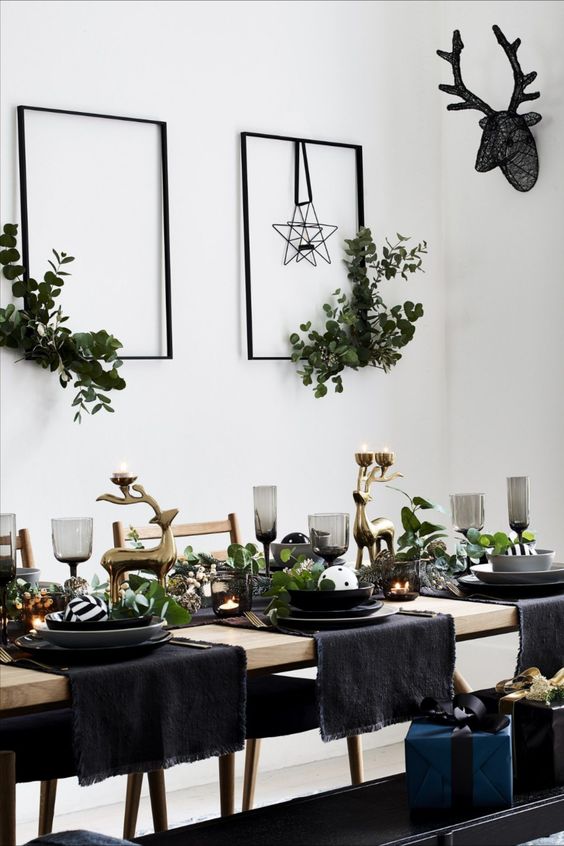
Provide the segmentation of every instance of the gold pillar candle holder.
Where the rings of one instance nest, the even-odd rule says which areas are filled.
[[[373,499],[370,490],[373,483],[386,483],[404,475],[398,472],[388,475],[387,471],[395,463],[395,452],[385,450],[374,452],[363,449],[361,452],[355,453],[355,460],[359,468],[356,490],[352,492],[356,508],[353,533],[357,546],[356,566],[358,570],[362,565],[364,549],[368,549],[371,565],[375,566],[376,558],[384,542],[389,550],[393,555],[394,547],[395,527],[390,519],[382,517],[369,519],[366,512],[366,506]]]
[[[166,588],[166,575],[175,563],[177,559],[176,545],[171,524],[178,513],[178,509],[162,510],[154,498],[147,494],[142,485],[135,483],[130,491],[130,485],[137,477],[130,474],[113,473],[110,480],[119,487],[123,498],[112,494],[104,494],[97,497],[97,501],[106,501],[118,505],[146,503],[153,509],[155,515],[149,522],[157,525],[161,528],[162,536],[160,544],[153,548],[133,549],[125,547],[118,547],[107,550],[102,556],[101,564],[108,571],[110,586],[110,595],[112,604],[119,601],[120,586],[127,572],[133,570],[147,570],[154,573],[162,587]]]

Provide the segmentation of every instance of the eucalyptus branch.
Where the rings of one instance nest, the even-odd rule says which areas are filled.
[[[0,263],[4,277],[12,283],[12,296],[23,299],[23,307],[17,310],[14,303],[0,309],[0,345],[21,351],[24,355],[16,361],[31,360],[43,368],[57,373],[60,386],[64,389],[72,381],[78,390],[71,405],[77,409],[73,419],[81,423],[82,412],[95,414],[102,409],[112,413],[111,399],[107,395],[111,390],[123,390],[126,384],[118,371],[122,364],[117,354],[122,345],[118,339],[104,330],[96,332],[74,333],[64,325],[68,319],[54,300],[60,296],[66,277],[71,275],[64,267],[74,261],[74,257],[53,250],[54,260],[47,260],[50,267],[39,284],[34,278],[24,279],[24,267],[19,264],[20,254],[17,248],[18,226],[6,223],[0,236]]]
[[[333,293],[331,302],[324,303],[325,323],[324,328],[312,329],[312,321],[300,324],[300,332],[291,333],[289,340],[292,348],[291,360],[302,365],[298,372],[304,385],[313,385],[316,398],[327,395],[327,382],[331,381],[337,394],[343,391],[342,374],[346,367],[356,370],[369,366],[388,372],[402,357],[400,350],[412,340],[415,332],[415,323],[423,314],[423,304],[410,302],[388,308],[379,292],[381,281],[393,279],[398,275],[407,280],[409,275],[422,270],[422,256],[428,252],[425,240],[408,250],[405,243],[410,239],[397,233],[397,240],[393,245],[387,237],[380,256],[369,229],[362,227],[354,239],[345,241],[347,276],[351,284],[350,294],[339,288]]]

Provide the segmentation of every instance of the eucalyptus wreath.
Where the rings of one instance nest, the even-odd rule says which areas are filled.
[[[20,263],[20,254],[17,248],[18,225],[6,223],[0,236],[0,263],[4,277],[12,283],[12,296],[23,299],[23,307],[19,309],[12,303],[0,309],[0,345],[23,352],[23,360],[31,360],[41,367],[57,373],[60,386],[65,389],[72,381],[77,392],[71,405],[76,408],[74,420],[80,422],[82,412],[95,414],[102,409],[113,413],[108,391],[125,389],[126,384],[118,371],[122,364],[116,352],[122,347],[121,342],[106,331],[73,333],[65,324],[69,319],[55,301],[60,296],[66,277],[71,275],[66,268],[75,258],[63,252],[52,251],[54,260],[48,260],[51,269],[45,273],[41,283],[32,278],[24,279],[24,268]]]
[[[362,227],[355,238],[345,240],[345,263],[352,288],[349,294],[338,288],[331,296],[333,301],[322,304],[326,319],[324,327],[319,329],[312,328],[312,322],[302,323],[299,332],[292,333],[289,338],[292,349],[291,360],[303,366],[297,371],[305,386],[313,385],[316,398],[327,395],[327,382],[331,381],[337,394],[343,392],[342,372],[348,367],[354,370],[369,366],[388,372],[402,357],[400,350],[412,340],[415,332],[415,322],[424,314],[422,304],[406,301],[403,305],[387,306],[380,293],[381,281],[394,279],[398,275],[407,280],[410,274],[422,270],[422,256],[428,252],[425,240],[408,250],[407,243],[410,239],[397,233],[397,241],[392,244],[388,238],[379,253],[369,228]]]

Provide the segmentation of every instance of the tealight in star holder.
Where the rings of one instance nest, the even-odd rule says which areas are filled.
[[[355,454],[355,460],[359,468],[356,489],[353,493],[353,498],[356,505],[356,510],[353,533],[357,546],[356,568],[361,568],[365,547],[368,551],[371,566],[374,564],[384,542],[389,552],[393,555],[394,549],[395,526],[390,519],[383,517],[369,519],[366,512],[366,506],[373,498],[370,492],[372,485],[376,483],[387,483],[403,475],[399,472],[388,474],[389,468],[393,466],[395,461],[395,453],[385,449],[378,452],[367,451],[364,446],[362,451]]]
[[[154,548],[132,549],[125,547],[116,547],[108,550],[102,555],[101,563],[109,575],[111,603],[119,602],[120,586],[129,570],[145,570],[154,572],[162,587],[166,588],[166,575],[177,560],[177,551],[171,523],[178,514],[178,509],[162,510],[154,498],[147,493],[141,484],[132,484],[138,477],[123,469],[111,475],[111,481],[120,488],[122,497],[107,493],[97,497],[97,501],[105,501],[120,505],[143,503],[150,505],[156,515],[149,522],[158,525],[162,532],[161,542]]]

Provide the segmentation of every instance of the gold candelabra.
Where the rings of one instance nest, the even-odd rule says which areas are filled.
[[[109,575],[111,603],[119,602],[120,586],[127,572],[133,570],[148,570],[154,572],[162,586],[166,587],[166,575],[177,560],[177,552],[171,523],[178,514],[178,509],[162,511],[155,499],[146,493],[142,485],[132,483],[138,478],[124,469],[111,475],[111,481],[119,487],[122,497],[111,494],[104,494],[97,497],[97,501],[106,501],[119,505],[145,503],[151,506],[156,515],[148,522],[156,524],[161,528],[162,536],[158,546],[147,549],[132,549],[125,547],[118,547],[107,550],[102,556],[101,563]]]
[[[367,548],[371,564],[374,564],[383,542],[389,550],[393,554],[394,548],[395,526],[388,518],[380,517],[370,520],[366,513],[366,506],[372,499],[370,488],[375,483],[386,483],[404,475],[398,472],[387,476],[387,471],[392,467],[395,461],[395,452],[384,450],[379,452],[362,451],[355,454],[355,459],[359,469],[356,489],[353,493],[353,498],[356,505],[356,510],[353,533],[357,546],[356,568],[361,568],[365,548]]]

